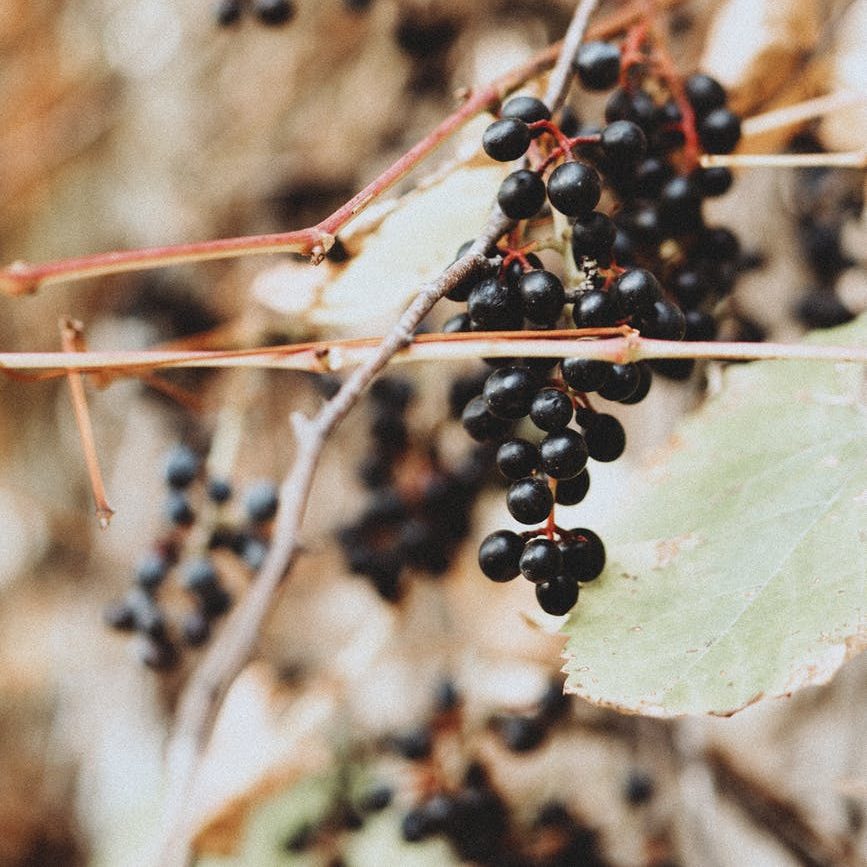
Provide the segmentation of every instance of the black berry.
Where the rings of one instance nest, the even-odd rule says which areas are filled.
[[[178,489],[184,488],[190,484],[197,475],[199,467],[199,457],[187,446],[180,445],[172,449],[168,455],[166,461],[164,476],[167,483],[170,487]]]
[[[507,330],[511,328],[520,329],[523,323],[520,294],[514,289],[493,276],[482,281],[473,288],[467,300],[468,311],[475,326],[485,330]]]
[[[734,150],[741,136],[741,123],[739,117],[726,108],[717,108],[706,115],[699,124],[699,134],[702,144],[706,151],[712,154],[726,154]]]
[[[601,194],[601,180],[595,169],[580,162],[568,161],[555,168],[549,177],[547,187],[548,197],[553,207],[567,216],[579,216],[589,214],[599,201]]]
[[[554,325],[561,316],[565,300],[565,291],[561,282],[557,276],[546,270],[533,270],[522,274],[518,282],[518,287],[523,303],[524,316],[532,322],[542,325]]]
[[[577,602],[579,591],[577,581],[565,575],[558,575],[549,581],[536,585],[536,598],[541,608],[546,612],[553,615],[563,615],[569,612]]]
[[[504,214],[512,219],[518,220],[532,217],[540,210],[545,201],[545,184],[539,174],[525,169],[521,169],[510,174],[503,180],[497,195],[498,202]]]
[[[481,570],[487,577],[496,582],[506,582],[516,577],[520,572],[520,558],[524,549],[524,542],[518,534],[507,530],[498,530],[486,537],[480,545],[478,559]]]
[[[570,479],[559,480],[556,487],[555,498],[556,503],[563,505],[574,505],[582,501],[586,496],[589,489],[590,477],[586,467],[582,472]]]
[[[245,510],[249,520],[254,523],[261,523],[272,519],[276,513],[278,506],[278,493],[276,485],[268,481],[260,481],[255,483],[247,490],[244,500]]]
[[[483,148],[490,157],[498,161],[505,162],[517,159],[525,153],[531,141],[531,132],[524,121],[517,118],[503,118],[489,125],[483,135],[482,142]]]
[[[611,162],[618,166],[630,166],[636,164],[645,154],[647,150],[647,140],[645,134],[637,124],[627,120],[616,120],[603,129],[601,134],[600,143],[605,154]]]
[[[721,84],[710,76],[698,73],[693,75],[686,79],[684,86],[687,98],[699,119],[714,109],[722,108],[726,101],[726,93]]]
[[[553,496],[550,489],[544,480],[537,478],[527,478],[514,482],[510,487],[507,494],[507,506],[510,513],[520,523],[531,525],[543,522],[548,516],[553,506]]]
[[[529,415],[535,426],[547,432],[559,430],[567,427],[572,419],[574,412],[572,401],[566,393],[558,389],[552,388],[544,388],[535,395],[532,402]]]
[[[526,368],[510,366],[498,369],[489,376],[483,390],[483,397],[490,412],[499,418],[510,419],[518,419],[528,415],[538,382],[533,374]]]
[[[597,360],[577,358],[568,358],[561,361],[561,371],[564,381],[575,391],[586,393],[596,391],[605,386],[610,373],[611,367],[609,363]]]
[[[501,115],[505,118],[517,118],[528,124],[542,120],[550,120],[551,114],[545,103],[537,98],[526,96],[518,96],[510,99],[502,106]]]
[[[655,276],[650,272],[641,268],[635,268],[627,271],[619,276],[614,282],[611,291],[621,312],[624,316],[641,315],[652,313],[655,303],[662,298],[662,289]]]
[[[515,481],[531,475],[533,471],[539,468],[541,459],[537,446],[523,439],[512,439],[502,444],[497,452],[496,459],[497,466],[505,477]]]
[[[529,540],[526,545],[520,559],[520,569],[525,578],[533,582],[537,583],[549,580],[560,572],[562,564],[562,557],[560,549],[555,542],[546,538],[537,538]]]
[[[571,245],[573,254],[576,264],[580,269],[583,258],[594,260],[603,267],[610,265],[612,248],[616,235],[616,226],[610,218],[601,212],[593,211],[588,215],[578,218],[572,226]]]
[[[616,84],[620,73],[620,52],[617,46],[601,41],[585,42],[579,46],[573,61],[573,67],[577,73],[583,87],[588,90],[595,91],[607,90]]]
[[[618,319],[618,310],[612,296],[603,290],[594,289],[582,294],[573,307],[573,319],[577,328],[585,328],[608,327],[615,325]]]
[[[253,9],[254,13],[262,23],[271,26],[275,26],[283,24],[289,21],[295,14],[295,8],[293,3],[288,0],[254,0]]]
[[[539,447],[542,461],[542,468],[549,477],[556,479],[568,479],[574,477],[584,469],[588,456],[588,451],[583,436],[576,431],[568,428],[551,433],[542,440]]]
[[[587,422],[582,424],[589,457],[600,462],[612,462],[621,456],[625,448],[626,440],[625,432],[620,421],[611,415],[599,413],[592,416]]]
[[[465,407],[461,417],[463,427],[472,438],[479,442],[503,439],[509,432],[511,425],[509,421],[495,416],[489,411],[487,405],[482,396],[478,395],[469,401]]]

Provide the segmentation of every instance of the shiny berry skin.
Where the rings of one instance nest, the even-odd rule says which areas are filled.
[[[544,480],[537,478],[528,478],[514,482],[510,487],[507,494],[507,507],[511,515],[521,523],[529,525],[542,523],[548,516],[553,506],[553,496],[550,489]]]
[[[251,485],[245,494],[244,501],[245,510],[249,520],[254,523],[261,523],[271,520],[277,512],[278,504],[278,493],[277,486],[270,481],[262,480]]]
[[[545,184],[539,174],[525,169],[521,169],[510,174],[502,182],[497,195],[499,205],[505,215],[514,220],[531,218],[541,209],[545,201]]]
[[[635,123],[628,120],[618,120],[609,124],[601,133],[600,144],[605,154],[611,162],[618,166],[633,165],[639,162],[644,156],[647,150],[647,139],[641,128]]]
[[[500,440],[507,436],[512,424],[507,420],[496,417],[488,410],[487,405],[482,396],[478,395],[470,400],[464,408],[461,418],[464,429],[473,439],[479,442],[495,441]]]
[[[595,169],[580,162],[570,161],[557,166],[549,177],[547,187],[548,198],[554,208],[568,216],[579,216],[589,214],[599,201],[601,194],[601,180]]]
[[[508,479],[517,480],[530,476],[532,472],[540,467],[541,458],[537,446],[523,439],[517,438],[504,442],[497,451],[496,462],[501,473]]]
[[[610,265],[612,248],[616,235],[616,226],[608,216],[598,211],[593,211],[588,215],[578,218],[572,226],[571,239],[571,245],[573,256],[578,267],[582,267],[582,258],[595,260],[602,268]]]
[[[600,41],[584,42],[579,46],[572,64],[584,88],[591,91],[602,91],[610,89],[617,83],[620,73],[621,55],[618,47],[609,43]]]
[[[502,162],[508,162],[519,158],[526,152],[531,140],[531,133],[525,122],[517,118],[503,118],[489,125],[483,134],[482,145],[487,155],[493,159]]]
[[[716,321],[712,315],[699,310],[692,310],[684,312],[686,330],[685,335],[686,339],[693,341],[712,341],[716,339],[717,331],[717,326]]]
[[[640,382],[640,372],[637,365],[630,363],[625,364],[612,364],[610,370],[608,379],[605,387],[599,390],[600,396],[611,401],[621,401],[630,397],[637,389]]]
[[[560,318],[565,302],[565,291],[562,283],[557,276],[547,270],[534,270],[523,273],[518,282],[518,290],[522,298],[524,315],[531,322],[542,325],[553,325]]]
[[[483,397],[490,412],[499,418],[510,419],[518,419],[528,415],[537,386],[537,379],[528,369],[520,367],[504,367],[493,372],[486,381],[483,390]]]
[[[445,322],[442,327],[442,332],[447,334],[450,333],[460,333],[469,332],[471,320],[468,313],[461,313],[452,317]]]
[[[626,436],[622,424],[613,416],[601,413],[596,413],[587,422],[582,424],[589,457],[599,462],[611,462],[622,456],[626,443]]]
[[[663,186],[672,176],[671,166],[663,160],[656,156],[649,156],[641,161],[635,168],[636,195],[640,198],[653,199],[657,198]]]
[[[635,268],[627,271],[619,276],[612,285],[611,292],[620,310],[624,316],[642,315],[651,313],[656,302],[662,298],[662,289],[656,277],[650,272],[641,268]]]
[[[713,154],[726,154],[734,150],[741,136],[741,123],[737,115],[725,108],[717,108],[706,115],[699,124],[698,132],[702,145],[707,152]]]
[[[672,287],[674,293],[681,305],[686,308],[697,307],[708,295],[710,291],[710,280],[701,269],[687,268],[675,274]]]
[[[565,382],[576,391],[585,393],[597,391],[606,384],[611,368],[609,363],[597,360],[577,358],[568,358],[561,361],[561,373]]]
[[[295,14],[295,9],[293,4],[287,0],[255,0],[253,7],[254,13],[262,23],[271,26],[276,26],[288,22]]]
[[[515,258],[505,269],[502,279],[512,288],[517,290],[519,286],[519,282],[525,271],[522,262]],[[543,269],[543,264],[539,258],[533,253],[526,254],[527,263],[535,270]]]
[[[573,319],[577,328],[609,327],[615,325],[619,317],[617,307],[611,295],[601,290],[594,289],[581,295],[573,307]]]
[[[503,583],[513,579],[520,574],[519,562],[524,549],[524,542],[518,534],[507,530],[500,530],[492,533],[483,540],[479,548],[478,561],[482,572],[491,580],[499,583]]]
[[[677,305],[665,300],[656,301],[650,314],[643,316],[639,328],[644,336],[656,339],[677,341],[682,340],[685,334],[686,325],[683,313]]]
[[[579,590],[577,582],[573,579],[564,575],[558,575],[549,581],[536,585],[536,598],[541,608],[546,612],[553,615],[564,615],[572,609],[578,600]]]
[[[598,535],[587,528],[577,528],[570,531],[570,539],[560,543],[564,573],[580,582],[589,582],[598,577],[604,569],[606,558],[604,546]]]
[[[687,78],[684,84],[685,93],[695,113],[699,118],[716,109],[724,107],[726,102],[726,92],[720,83],[708,75],[698,73]]]
[[[517,118],[528,124],[538,121],[551,119],[551,114],[544,102],[537,98],[528,96],[518,96],[510,99],[502,106],[501,116],[505,118]]]
[[[572,419],[574,412],[572,401],[567,394],[557,388],[543,388],[534,396],[529,413],[531,419],[536,427],[547,432],[555,431],[566,428]]]
[[[588,451],[583,436],[576,431],[568,428],[551,433],[542,440],[539,447],[542,461],[542,469],[551,479],[568,479],[577,475],[585,468],[588,456]]]
[[[620,403],[624,405],[633,405],[642,401],[648,394],[652,384],[652,370],[646,362],[640,361],[636,363],[639,372],[639,383],[635,391],[627,398],[621,400]]]
[[[571,479],[566,479],[558,481],[555,494],[555,502],[562,505],[574,505],[582,501],[586,496],[589,490],[590,482],[589,472],[586,469]]]
[[[477,284],[470,292],[467,301],[467,309],[473,323],[482,330],[505,330],[514,327],[520,328],[524,323],[519,293],[494,277],[489,277]]]
[[[650,128],[655,119],[656,106],[653,99],[645,91],[640,90],[633,94],[619,87],[611,94],[606,103],[604,116],[606,123],[610,124],[619,120],[627,120],[637,124],[644,129]]]
[[[721,166],[702,168],[697,174],[697,182],[704,196],[709,197],[721,196],[729,190],[733,182],[733,177],[731,172],[728,168]]]
[[[535,538],[527,542],[520,559],[520,570],[524,577],[535,583],[549,580],[560,572],[562,564],[562,557],[560,549],[555,542],[546,538]]]
[[[696,183],[690,178],[678,176],[667,182],[661,190],[657,208],[660,228],[664,231],[675,232],[693,232],[701,227],[701,193]]]

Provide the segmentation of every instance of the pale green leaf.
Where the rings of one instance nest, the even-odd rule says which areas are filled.
[[[867,539],[867,383],[864,366],[821,362],[770,361],[728,368],[723,390],[681,426],[666,458],[630,491],[630,504],[601,529],[610,562],[603,576],[585,588],[567,625],[567,690],[598,703],[633,712],[662,716],[690,713],[729,714],[762,697],[784,695],[804,686],[827,681],[845,660],[865,647],[865,555]],[[867,317],[813,339],[840,345],[867,344]]]

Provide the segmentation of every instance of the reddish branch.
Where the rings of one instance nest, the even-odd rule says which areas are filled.
[[[96,254],[40,264],[17,262],[0,271],[0,291],[10,295],[29,294],[48,284],[109,274],[163,267],[184,263],[267,253],[296,253],[308,255],[319,262],[333,243],[335,235],[370,204],[406,175],[441,144],[479,113],[495,109],[505,96],[550,68],[559,56],[562,43],[555,43],[536,55],[527,63],[497,79],[487,86],[471,93],[462,106],[403,156],[344,205],[317,225],[290,232],[221,239],[184,244]],[[588,31],[589,38],[605,38],[622,31],[643,14],[645,0],[635,0]],[[660,0],[659,6],[673,6],[683,0]],[[566,38],[577,47],[576,34],[571,28]],[[560,103],[549,93],[550,104]],[[586,0],[588,8],[597,5]]]

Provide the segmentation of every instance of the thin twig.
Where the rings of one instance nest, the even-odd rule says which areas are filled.
[[[867,101],[867,93],[844,90],[828,94],[754,116],[743,121],[742,134],[746,138],[794,125],[862,102]]]
[[[556,112],[565,100],[573,75],[572,63],[578,48],[585,36],[589,19],[598,5],[599,0],[580,0],[576,8],[562,43],[561,49],[549,79],[544,101],[552,113]]]
[[[608,339],[588,340],[593,329],[571,329],[546,332],[506,332],[450,334],[431,333],[415,336],[412,342],[393,356],[389,363],[466,360],[485,357],[571,357],[615,361],[628,357],[632,361],[668,358],[735,360],[802,360],[840,362],[867,362],[867,348],[855,346],[742,342],[677,342],[648,339],[636,334],[622,337],[622,329],[595,329],[612,333],[595,335]],[[64,376],[69,370],[140,376],[143,371],[170,368],[251,368],[306,371],[315,373],[343,371],[366,363],[377,351],[382,338],[357,338],[244,350],[183,352],[158,351],[51,353],[0,353],[0,372],[26,377],[21,371],[39,371],[34,378],[40,380]]]
[[[849,857],[838,842],[828,838],[813,827],[795,804],[783,798],[769,786],[752,777],[743,769],[736,767],[728,756],[719,750],[709,750],[707,760],[714,774],[718,788],[722,794],[734,803],[757,825],[769,832],[798,862],[806,867],[845,867],[863,863],[857,856]]]
[[[337,232],[415,167],[441,144],[479,113],[496,107],[505,96],[551,67],[559,56],[561,43],[556,43],[541,51],[526,63],[471,94],[459,109],[447,118],[403,156],[344,205],[315,226],[290,232],[220,239],[208,241],[96,254],[37,264],[18,261],[0,270],[0,292],[11,295],[29,294],[46,285],[104,275],[157,268],[186,263],[259,254],[294,253],[310,255],[318,262],[332,245]],[[634,0],[587,32],[591,38],[605,38],[622,31],[643,14],[645,0]],[[660,0],[660,6],[674,6],[683,0]]]
[[[817,167],[855,168],[860,169],[867,167],[867,150],[853,152],[835,153],[781,154],[750,154],[704,155],[699,159],[702,167],[763,167],[786,168]]]
[[[298,537],[314,475],[327,439],[380,370],[411,341],[414,331],[436,302],[460,281],[492,269],[492,262],[483,255],[513,224],[497,210],[467,255],[448,268],[439,279],[423,288],[401,318],[365,363],[354,371],[339,390],[312,419],[297,412],[291,417],[298,449],[291,469],[280,488],[280,508],[275,520],[272,546],[258,576],[192,676],[180,699],[175,729],[167,751],[168,789],[164,812],[164,833],[160,856],[162,866],[188,864],[194,831],[189,807],[196,771],[222,699],[253,651],[263,623],[272,606],[275,595],[298,550]]]
[[[74,411],[95,504],[97,519],[102,529],[107,529],[114,513],[108,503],[104,483],[96,450],[95,441],[82,376],[75,368],[69,368],[66,373],[69,383]],[[84,349],[83,328],[82,323],[65,316],[60,321],[61,344],[65,352],[78,353]]]

